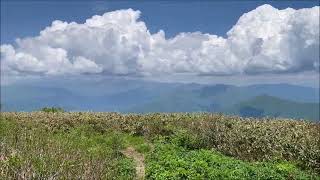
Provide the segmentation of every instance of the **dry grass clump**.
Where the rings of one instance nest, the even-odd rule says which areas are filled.
[[[98,133],[89,126],[77,124],[78,126],[67,131],[63,130],[55,129],[55,131],[49,131],[50,124],[44,124],[45,120],[42,123],[21,117],[23,119],[14,119],[13,116],[3,113],[0,122],[0,179],[133,179],[135,173],[133,161],[123,156],[120,152],[123,146],[123,142],[118,138],[117,134],[111,132],[103,134]],[[19,116],[19,114],[14,115]]]
[[[296,162],[301,167],[307,169],[311,169],[316,172],[320,172],[320,124],[304,121],[299,121],[287,119],[253,119],[230,116],[225,116],[218,114],[206,114],[198,113],[194,114],[186,113],[179,113],[163,114],[159,113],[142,115],[136,114],[101,113],[79,112],[51,113],[39,112],[34,112],[30,113],[2,113],[2,117],[8,119],[13,119],[17,122],[32,123],[45,128],[48,132],[63,131],[67,131],[72,128],[84,125],[88,125],[98,132],[120,131],[134,135],[140,135],[152,139],[160,135],[165,136],[173,135],[178,132],[183,132],[185,137],[185,145],[190,149],[205,148],[209,149],[213,148],[225,154],[244,160],[253,161],[276,160],[278,159]]]

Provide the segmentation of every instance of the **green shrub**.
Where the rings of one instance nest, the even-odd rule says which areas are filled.
[[[63,108],[59,107],[45,107],[40,110],[43,112],[52,113],[61,112],[65,112]]]
[[[148,179],[229,179],[303,179],[316,179],[320,177],[315,175],[311,175],[298,169],[295,165],[287,162],[275,162],[253,163],[246,162],[225,156],[218,152],[210,150],[199,149],[195,150],[190,150],[176,144],[174,139],[167,141],[162,139],[155,144],[154,152],[147,157],[147,168],[146,175]]]

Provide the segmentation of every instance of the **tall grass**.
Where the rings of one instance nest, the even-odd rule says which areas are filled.
[[[2,113],[0,128],[0,157],[6,161],[1,161],[1,174],[12,175],[23,174],[27,177],[37,177],[37,173],[49,178],[57,175],[57,169],[61,169],[58,174],[63,174],[65,178],[79,177],[83,174],[99,178],[116,177],[125,179],[134,176],[134,168],[131,161],[118,152],[127,144],[122,140],[124,136],[135,142],[137,149],[144,153],[150,149],[143,140],[135,137],[142,137],[149,142],[153,142],[159,138],[174,139],[170,142],[189,151],[206,150],[214,150],[231,157],[249,162],[262,161],[270,162],[279,161],[286,161],[294,163],[300,168],[320,174],[320,124],[311,122],[286,119],[252,119],[233,116],[225,116],[218,114],[191,114],[187,113],[169,114],[149,114],[145,115],[133,114],[124,115],[116,113],[58,112],[51,113],[43,112],[21,113]]]
[[[117,134],[112,132],[104,134],[97,133],[89,126],[85,125],[74,128],[67,132],[59,130],[51,132],[46,129],[40,128],[30,123],[19,123],[12,120],[2,120],[0,122],[0,179],[92,179],[132,179],[135,175],[134,166],[132,160],[124,157],[120,152],[123,146],[123,143]]]

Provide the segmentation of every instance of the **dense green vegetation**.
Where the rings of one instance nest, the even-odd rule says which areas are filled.
[[[136,177],[135,161],[122,153],[126,148],[131,147],[145,156],[145,179],[320,179],[320,125],[316,123],[279,119],[246,119],[216,114],[155,114],[141,115],[133,114],[123,115],[115,113],[91,113],[77,112],[73,113],[49,111],[47,112],[19,113],[2,113],[0,121],[0,179],[18,179],[22,178],[31,179],[73,179],[77,178],[90,179],[132,179]]]
[[[0,137],[1,142],[0,151],[0,179],[5,179],[9,178],[16,179],[48,179],[58,177],[68,179],[80,178],[107,179],[113,178],[118,179],[128,179],[135,176],[134,166],[131,160],[119,154],[119,150],[123,148],[124,144],[116,133],[109,133],[101,134],[95,131],[89,126],[81,126],[71,129],[67,132],[60,130],[50,132],[41,127],[37,127],[32,124],[18,124],[15,122],[5,120],[1,120],[0,123],[1,130]]]
[[[157,143],[154,152],[149,157],[148,162],[147,177],[151,179],[226,179],[291,179],[289,178],[298,179],[309,179],[313,177],[298,169],[294,164],[283,161],[250,163],[242,161],[223,155],[217,151],[201,149],[191,150],[178,143],[178,145],[174,138],[173,142],[160,141],[160,143]],[[181,138],[179,135],[175,138]]]

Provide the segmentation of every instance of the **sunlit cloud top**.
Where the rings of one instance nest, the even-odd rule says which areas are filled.
[[[197,32],[182,32],[171,38],[166,38],[165,32],[161,30],[155,34],[150,33],[145,23],[139,19],[142,13],[140,11],[131,9],[108,12],[102,15],[96,15],[88,19],[82,24],[74,22],[64,22],[57,20],[40,32],[38,36],[17,39],[15,45],[7,44],[1,44],[1,75],[18,77],[27,75],[44,76],[75,75],[86,74],[134,76],[147,76],[186,73],[197,75],[218,76],[230,76],[242,74],[252,75],[259,74],[282,74],[311,71],[319,72],[319,6],[297,10],[289,8],[280,10],[268,5],[262,5],[251,11],[242,15],[234,26],[227,32],[225,37]]]

